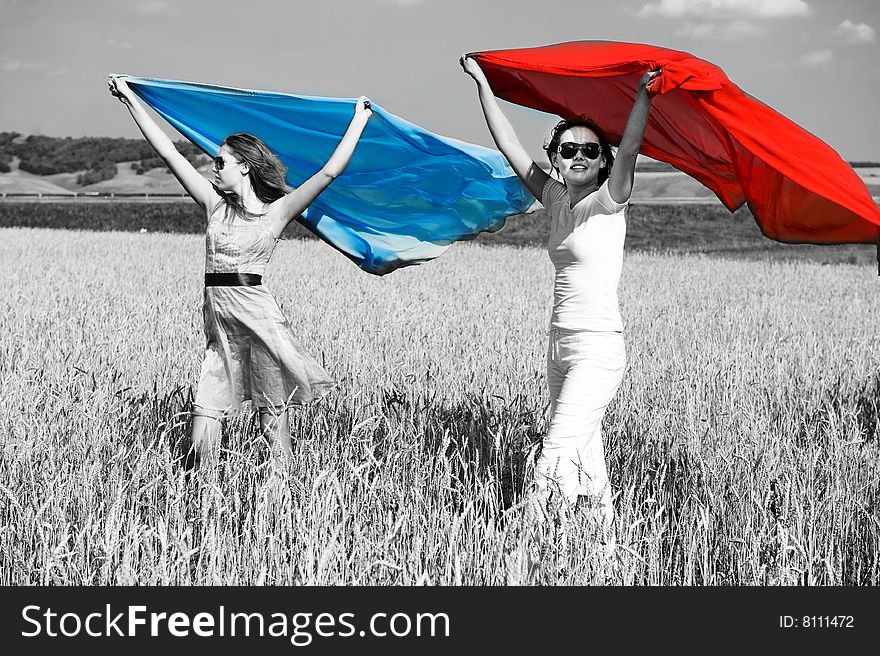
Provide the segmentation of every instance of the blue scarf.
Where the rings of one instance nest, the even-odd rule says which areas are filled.
[[[371,103],[373,113],[345,172],[317,198],[299,221],[308,229],[370,273],[382,275],[401,267],[421,263],[441,255],[453,242],[500,229],[507,216],[525,212],[534,200],[498,151],[433,134]],[[288,184],[298,186],[321,168],[333,152],[353,116],[354,100],[348,99],[311,97],[138,77],[124,77],[133,91],[188,139],[211,156],[217,155],[224,139],[232,133],[246,132],[261,138],[288,168]]]

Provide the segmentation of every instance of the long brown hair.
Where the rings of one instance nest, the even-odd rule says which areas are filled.
[[[591,119],[584,115],[562,120],[552,129],[550,138],[543,146],[551,165],[558,174],[558,170],[553,163],[552,154],[558,151],[560,135],[570,128],[579,126],[586,127],[595,133],[599,140],[601,152],[605,159],[605,165],[599,170],[598,181],[599,187],[607,180],[614,163],[614,156],[607,138],[597,124]]]
[[[256,196],[264,203],[271,203],[285,195],[289,190],[286,180],[286,167],[261,139],[248,133],[237,133],[228,136],[224,143],[240,163],[245,163],[249,166],[248,176]],[[240,196],[234,192],[220,192],[226,204],[226,217],[237,215],[250,219],[258,218],[262,214],[254,214],[246,209]]]

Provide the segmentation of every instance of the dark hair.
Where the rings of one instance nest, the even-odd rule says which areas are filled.
[[[558,151],[560,135],[570,128],[579,126],[586,127],[593,131],[599,139],[602,154],[605,159],[605,164],[599,171],[598,181],[599,187],[607,180],[614,163],[614,156],[609,143],[603,132],[593,120],[584,115],[562,120],[552,129],[550,137],[543,147],[552,167],[559,172],[552,160],[552,154]]]
[[[286,181],[286,168],[277,156],[271,152],[264,142],[256,136],[245,133],[238,133],[227,136],[224,143],[239,162],[248,164],[248,176],[256,196],[264,203],[270,203],[284,196],[289,190]],[[230,210],[234,213],[251,219],[259,217],[246,209],[240,196],[233,192],[221,192],[227,205],[227,217]]]

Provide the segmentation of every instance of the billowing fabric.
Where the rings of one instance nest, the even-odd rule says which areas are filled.
[[[593,118],[614,145],[619,143],[641,77],[646,70],[660,68],[664,71],[657,85],[641,152],[676,167],[710,188],[731,212],[747,202],[763,233],[771,239],[795,243],[871,243],[878,239],[880,212],[863,182],[830,146],[737,87],[719,67],[684,52],[640,44],[599,41],[581,41],[542,47],[472,53],[485,73],[495,94],[505,100],[568,118],[583,113]]]
[[[344,173],[318,197],[300,220],[303,225],[368,272],[381,275],[403,266],[415,264],[440,256],[455,240],[474,238],[479,232],[500,230],[507,216],[525,212],[534,201],[499,151],[435,135],[388,112],[372,102],[372,116]],[[349,99],[309,97],[138,77],[124,77],[134,92],[187,138],[212,157],[217,154],[224,139],[231,133],[246,132],[261,138],[287,167],[289,183],[296,187],[319,170],[333,152],[353,116],[354,101]]]
[[[252,400],[256,406],[275,408],[292,404],[305,404],[323,396],[333,388],[335,382],[300,342],[268,288],[263,285],[251,286],[207,286],[204,293],[204,328],[207,344],[196,395],[195,403],[202,408],[222,412],[234,411],[244,400]],[[270,230],[269,220],[265,217],[249,220],[237,216],[226,219],[225,205],[221,203],[217,208],[208,211],[206,242],[206,271],[210,273],[228,273],[233,272],[263,274],[277,242]]]

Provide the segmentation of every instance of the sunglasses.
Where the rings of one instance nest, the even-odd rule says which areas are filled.
[[[601,150],[600,144],[594,142],[584,143],[567,142],[559,144],[558,153],[563,159],[573,159],[578,151],[582,152],[586,158],[593,160],[599,157]]]
[[[222,156],[218,156],[213,159],[213,163],[214,167],[218,172],[224,169],[226,163]],[[237,163],[239,162],[234,162]]]

